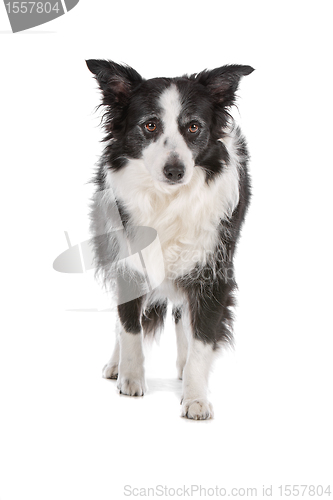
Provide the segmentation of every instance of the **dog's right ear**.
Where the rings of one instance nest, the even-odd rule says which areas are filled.
[[[94,74],[102,92],[104,97],[104,104],[110,105],[121,104],[126,104],[134,88],[144,80],[132,67],[117,64],[112,61],[91,59],[86,61],[89,70]]]

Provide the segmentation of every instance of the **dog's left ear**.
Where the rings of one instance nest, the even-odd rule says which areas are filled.
[[[200,83],[207,87],[207,88],[217,103],[221,104],[225,107],[229,107],[235,103],[235,93],[237,90],[241,77],[251,74],[255,70],[251,66],[239,65],[227,65],[213,70],[205,70],[198,74],[195,79]]]

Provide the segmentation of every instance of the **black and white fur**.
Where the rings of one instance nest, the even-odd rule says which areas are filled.
[[[250,66],[230,65],[184,77],[144,79],[132,68],[103,60],[87,60],[88,69],[94,74],[102,92],[102,104],[105,108],[106,147],[95,178],[97,188],[92,207],[92,228],[95,235],[95,250],[97,267],[106,282],[116,281],[119,294],[124,283],[137,288],[144,281],[140,267],[133,262],[117,273],[114,266],[122,244],[113,231],[112,215],[115,207],[120,214],[122,226],[130,242],[136,227],[153,227],[158,233],[160,253],[152,251],[146,258],[150,270],[151,288],[132,300],[118,304],[117,340],[113,355],[103,371],[104,378],[118,378],[119,393],[140,397],[146,390],[144,364],[143,337],[161,327],[165,317],[168,298],[173,304],[178,349],[177,364],[178,375],[183,381],[182,416],[194,419],[205,419],[213,417],[213,409],[207,398],[209,372],[218,347],[225,342],[232,342],[232,317],[233,295],[236,285],[233,272],[233,256],[250,197],[249,175],[247,170],[248,154],[244,138],[228,112],[235,101],[235,94],[241,77],[254,71]]]

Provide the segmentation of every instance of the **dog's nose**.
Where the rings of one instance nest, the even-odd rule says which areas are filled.
[[[185,172],[185,168],[184,164],[178,161],[174,161],[174,162],[167,163],[164,168],[164,174],[168,181],[173,183],[180,182],[184,176]]]

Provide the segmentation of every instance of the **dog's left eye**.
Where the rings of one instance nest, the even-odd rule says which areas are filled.
[[[154,132],[156,130],[157,126],[155,122],[149,122],[145,124],[145,126],[146,130],[150,132]]]
[[[199,127],[197,123],[192,123],[191,125],[190,123],[189,129],[188,127],[189,132],[194,133],[198,132],[199,128]]]

